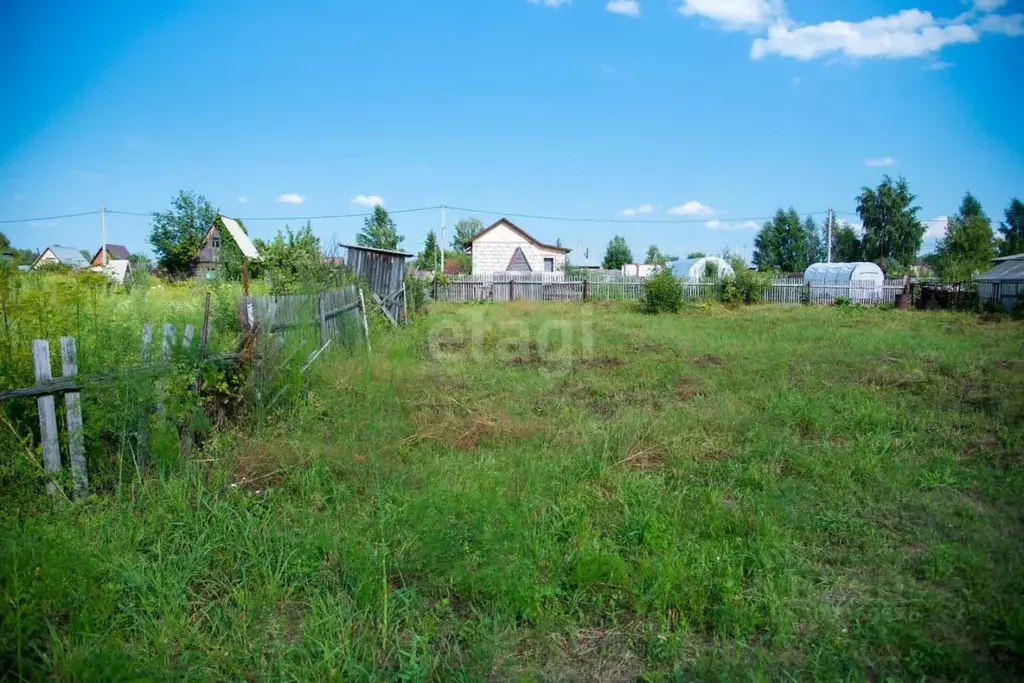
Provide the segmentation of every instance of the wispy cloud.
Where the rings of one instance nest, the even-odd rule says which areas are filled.
[[[679,12],[684,15],[700,17],[716,21],[728,30],[756,30],[764,27],[777,18],[784,16],[784,8],[781,0],[684,0],[679,7]]]
[[[245,204],[248,203],[249,199],[247,196],[238,196],[237,198],[237,202],[241,204]]]
[[[869,167],[892,167],[896,162],[894,158],[890,156],[885,157],[867,159],[864,164]]]
[[[991,12],[1007,4],[1008,0],[975,0],[974,5],[975,9],[982,12]]]
[[[796,87],[800,85],[801,85],[801,78],[797,76],[795,76],[790,80],[790,84],[792,87]]]
[[[928,71],[935,71],[944,70],[949,68],[953,66],[954,64],[950,62],[938,60],[927,65],[922,68],[923,70]]]
[[[725,230],[729,231],[742,230],[758,230],[761,226],[753,220],[744,221],[724,222],[717,219],[713,219],[705,222],[705,227],[714,230]]]
[[[760,59],[773,55],[808,60],[824,57],[842,57],[852,59],[883,58],[912,58],[936,54],[949,45],[976,43],[987,33],[1014,37],[1024,35],[1024,14],[1003,14],[995,11],[1007,5],[1007,0],[974,0],[972,7],[952,18],[937,17],[928,11],[912,8],[889,15],[871,17],[862,21],[831,20],[806,25],[789,16],[783,0],[682,0],[678,10],[683,15],[711,20],[727,30],[744,30],[764,34],[754,40],[750,49],[751,59]]]
[[[925,239],[936,239],[944,237],[945,235],[948,223],[948,216],[943,215],[929,221],[923,221],[926,227],[926,231],[924,235]]]
[[[302,204],[305,200],[304,196],[294,193],[284,193],[277,198],[277,202],[285,204],[298,205]]]
[[[536,4],[551,8],[557,8],[562,6],[571,4],[571,0],[527,0],[532,4]]]
[[[636,17],[640,15],[640,5],[638,0],[609,0],[604,9],[612,13]]]
[[[803,26],[791,21],[779,21],[768,27],[767,37],[755,39],[751,47],[751,58],[760,59],[773,54],[803,60],[836,55],[854,59],[871,58],[913,58],[937,53],[948,45],[976,43],[987,33],[1017,36],[1024,34],[1024,15],[987,14],[976,20],[970,11],[952,19],[937,18],[930,12],[909,8],[893,15],[873,17],[863,21],[853,22],[838,20]]]
[[[69,172],[70,175],[80,180],[92,182],[101,180],[105,177],[103,174],[93,171],[85,169],[71,169]]]
[[[645,204],[635,207],[629,207],[618,212],[619,216],[631,217],[639,215],[646,215],[654,212],[654,206],[650,204]]]
[[[351,202],[356,205],[366,207],[384,206],[384,202],[383,198],[377,195],[358,195],[352,199]]]
[[[703,216],[713,214],[714,210],[710,207],[705,205],[698,201],[688,201],[683,204],[669,208],[667,212],[671,215],[688,216]]]

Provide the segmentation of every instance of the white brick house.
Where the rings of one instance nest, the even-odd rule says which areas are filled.
[[[562,247],[541,243],[516,225],[504,218],[477,234],[472,240],[468,248],[472,258],[472,275],[483,275],[499,272],[560,272],[564,270],[566,255],[570,250]]]

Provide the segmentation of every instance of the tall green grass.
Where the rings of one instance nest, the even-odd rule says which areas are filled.
[[[314,376],[289,409],[212,437],[200,458],[176,470],[127,482],[105,497],[27,514],[3,506],[0,667],[18,676],[93,679],[502,680],[883,679],[951,678],[1004,681],[1024,675],[1024,596],[1021,454],[1024,450],[1024,327],[1019,323],[982,324],[969,315],[807,307],[742,309],[691,308],[676,316],[642,316],[627,306],[517,304],[441,306],[402,333],[376,337],[372,357],[336,355],[310,368]],[[555,339],[591,330],[593,345],[571,347],[571,361],[546,356],[537,339],[561,320]]]

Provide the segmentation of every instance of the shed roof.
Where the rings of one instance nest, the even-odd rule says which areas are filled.
[[[61,264],[73,267],[85,267],[89,265],[89,261],[76,248],[57,245],[52,245],[47,248],[58,260]]]
[[[544,244],[519,227],[507,219],[503,217],[490,226],[476,234],[470,241],[470,246],[483,235],[493,230],[503,224],[521,236],[528,241],[538,246],[546,249],[560,251],[564,253],[570,253],[571,249],[554,245]]]
[[[409,258],[415,257],[415,254],[404,252],[356,245],[344,244],[340,244],[339,246],[349,249],[353,249],[378,253],[404,257]]]
[[[112,244],[108,243],[106,246],[108,262],[112,260],[127,260],[131,256],[129,251],[124,245]],[[91,261],[95,261],[99,257],[102,250],[102,246],[93,254]]]
[[[1024,254],[1020,254],[1011,256],[999,258],[994,260],[995,264],[991,269],[980,275],[977,279],[981,281],[1024,280]]]

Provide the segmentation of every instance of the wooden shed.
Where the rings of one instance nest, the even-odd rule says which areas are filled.
[[[393,324],[397,324],[399,320],[407,318],[407,305],[404,281],[406,259],[415,256],[409,253],[354,245],[341,244],[347,251],[345,262],[357,275],[363,278],[369,283],[372,301],[379,306]]]

